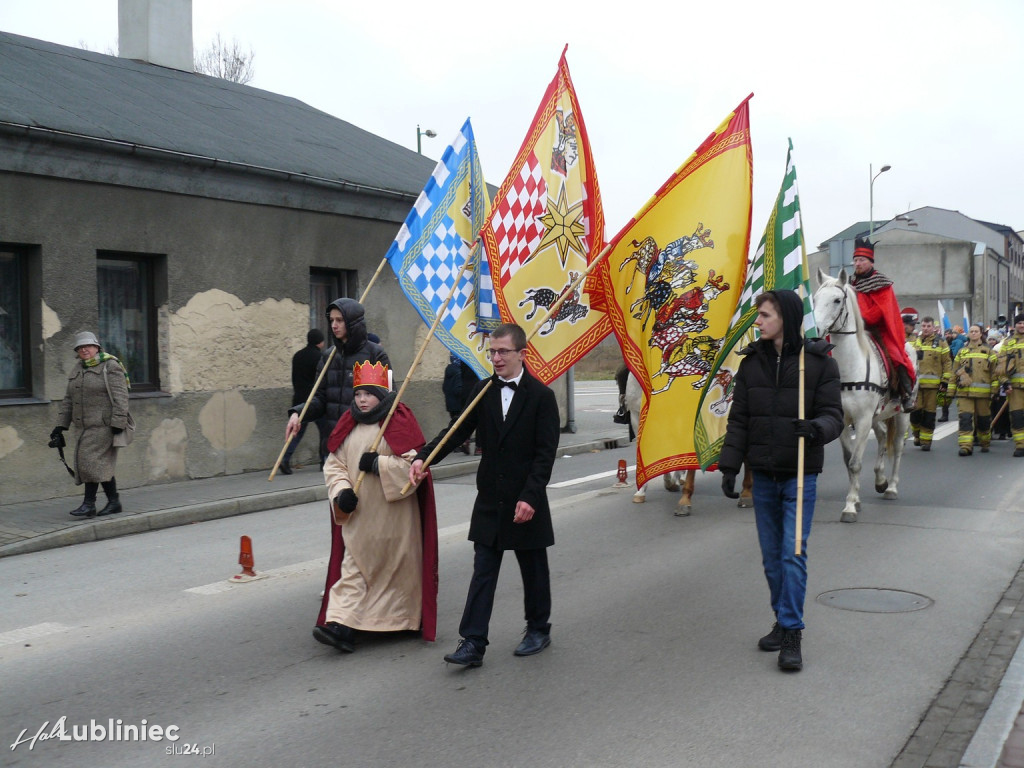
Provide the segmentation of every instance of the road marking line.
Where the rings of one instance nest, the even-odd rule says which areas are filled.
[[[316,559],[264,571],[258,571],[259,574],[268,578],[283,578],[295,575],[303,575],[316,570],[322,570],[327,567],[328,557],[322,557]],[[222,593],[241,585],[243,582],[233,582],[228,579],[183,590],[193,594],[208,595]]]
[[[547,487],[554,488],[564,488],[604,478],[616,476],[618,470],[612,470],[574,479],[551,484]],[[626,468],[628,472],[635,471],[637,465],[631,465]]]
[[[30,626],[0,634],[0,646],[11,645],[38,638],[71,630],[71,626],[61,624],[59,623],[49,622]]]

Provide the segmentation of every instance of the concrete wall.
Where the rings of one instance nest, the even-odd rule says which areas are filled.
[[[75,359],[70,345],[77,330],[97,328],[96,252],[108,250],[153,255],[156,262],[161,392],[134,395],[130,406],[138,426],[134,444],[120,453],[117,476],[121,488],[179,479],[270,469],[282,446],[285,414],[291,399],[290,358],[304,343],[308,327],[309,267],[357,270],[360,289],[368,282],[398,229],[393,222],[0,172],[0,236],[5,243],[34,246],[38,285],[30,307],[33,341],[33,401],[15,405],[0,400],[0,504],[75,493],[69,477],[46,444]],[[368,328],[379,335],[392,360],[398,385],[409,368],[427,330],[400,290],[391,269],[385,267],[366,300]],[[448,352],[433,341],[403,399],[415,410],[428,437],[447,423],[440,386]],[[311,461],[314,441],[307,437],[296,458]]]

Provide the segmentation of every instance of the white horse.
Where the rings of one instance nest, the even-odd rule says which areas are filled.
[[[672,471],[662,475],[665,489],[671,492],[682,491],[674,516],[690,516],[692,509],[692,500],[695,484],[695,469],[684,471]],[[639,417],[643,404],[643,390],[631,371],[627,379],[625,394],[625,404],[630,416],[633,432],[639,436]],[[742,508],[752,507],[752,476],[748,469],[744,475],[742,488],[738,506]],[[633,503],[644,503],[646,499],[647,482],[633,496]]]
[[[842,270],[838,278],[832,278],[818,269],[819,287],[813,296],[814,316],[817,329],[823,335],[828,335],[834,347],[832,356],[838,363],[842,385],[842,403],[844,414],[844,429],[840,437],[849,478],[849,488],[841,518],[841,522],[855,522],[860,509],[859,476],[870,430],[874,431],[878,445],[878,455],[874,466],[875,490],[886,499],[898,499],[899,468],[910,416],[901,409],[899,401],[888,394],[888,380],[881,354],[866,332],[855,292],[849,284],[846,272]],[[891,473],[886,474],[886,457],[891,457]]]

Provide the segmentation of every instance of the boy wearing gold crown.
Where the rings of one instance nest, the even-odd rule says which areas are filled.
[[[329,438],[324,470],[335,528],[323,605],[313,635],[316,640],[345,652],[353,652],[355,631],[384,631],[421,630],[424,640],[435,640],[438,579],[437,562],[437,527],[432,485],[422,486],[402,496],[411,462],[425,440],[411,409],[399,403],[375,452],[370,449],[397,396],[389,388],[387,365],[367,362],[353,365],[353,404],[342,415]],[[353,489],[361,472],[365,474],[357,495]]]

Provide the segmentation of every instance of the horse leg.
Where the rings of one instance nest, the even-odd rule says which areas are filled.
[[[639,488],[632,498],[633,503],[645,503],[646,498],[647,482]]]
[[[678,472],[667,472],[662,476],[665,489],[670,492],[674,493],[680,490],[678,479]]]
[[[752,472],[748,466],[744,463],[744,473],[740,497],[736,505],[741,508],[749,508],[753,507],[752,496],[753,477]]]
[[[891,432],[888,450],[892,457],[892,469],[887,490],[886,490],[883,498],[893,500],[898,498],[899,469],[905,442],[905,437],[909,424],[909,415],[902,413],[890,419],[890,428]]]
[[[841,438],[844,451],[844,456],[848,457],[847,464],[849,483],[849,487],[845,505],[841,515],[841,521],[850,523],[855,522],[860,508],[859,481],[863,455],[866,445],[867,435],[870,428],[870,419],[865,419],[855,425],[855,436],[851,435],[849,429],[844,429]]]
[[[676,509],[673,516],[690,516],[692,509],[692,498],[694,487],[695,469],[688,469],[686,472],[682,488],[682,493]]]
[[[887,446],[889,430],[894,427],[887,421],[878,420],[873,427],[876,438],[877,445],[877,455],[874,467],[874,485],[876,493],[882,494],[887,490],[888,482],[886,475],[886,466]]]

